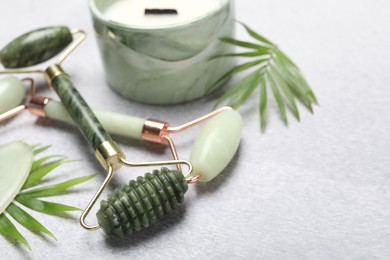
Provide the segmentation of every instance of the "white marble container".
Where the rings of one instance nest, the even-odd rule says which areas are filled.
[[[118,20],[106,11],[119,0],[89,0],[90,9],[92,13],[94,27],[104,66],[108,83],[116,92],[128,99],[140,102],[154,104],[168,104],[179,103],[192,100],[206,95],[208,87],[227,71],[233,67],[233,59],[216,59],[210,60],[211,57],[233,51],[231,47],[220,42],[218,38],[226,36],[231,37],[233,33],[234,14],[232,0],[213,0],[218,2],[215,7],[194,17],[174,22],[166,21],[143,24],[140,20],[137,24],[126,23],[118,16]],[[181,0],[192,2],[197,0]]]

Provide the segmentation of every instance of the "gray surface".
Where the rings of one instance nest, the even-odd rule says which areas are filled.
[[[216,259],[224,257],[230,259],[390,259],[390,182],[390,139],[388,133],[390,126],[390,72],[390,3],[386,1],[308,1],[267,1],[241,0],[237,2],[237,17],[275,41],[299,64],[318,95],[321,106],[316,108],[314,117],[302,109],[302,123],[292,120],[288,128],[282,125],[272,100],[268,114],[269,123],[264,133],[260,132],[258,125],[257,98],[240,109],[245,119],[244,134],[239,154],[223,175],[211,183],[190,187],[185,205],[159,225],[123,241],[107,238],[100,232],[87,232],[79,227],[76,220],[51,217],[35,214],[58,238],[58,242],[39,238],[27,231],[22,231],[31,243],[33,251],[29,252],[10,243],[0,236],[1,259],[19,258],[58,259],[150,258]],[[92,106],[147,117],[160,118],[176,124],[209,111],[214,101],[208,98],[179,106],[169,107],[148,106],[129,102],[122,99],[108,89],[105,83],[94,37],[89,37],[85,44],[63,65]],[[0,2],[0,46],[21,33],[36,27],[59,24],[85,28],[93,36],[86,1],[20,0],[6,1]],[[20,138],[31,143],[53,144],[51,152],[66,154],[72,158],[85,158],[86,161],[62,169],[57,174],[62,177],[85,174],[100,170],[87,144],[75,129],[35,118],[26,114],[0,127],[1,144]],[[169,153],[138,142],[118,140],[132,160],[144,160],[168,157]],[[84,191],[59,198],[64,202],[83,207],[103,177],[99,177],[86,185]],[[197,128],[175,137],[183,158],[188,157],[192,140]],[[126,169],[117,174],[115,184],[125,181],[137,174]],[[238,29],[239,38],[246,38],[245,33]]]

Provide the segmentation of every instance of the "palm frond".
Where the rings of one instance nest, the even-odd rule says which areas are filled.
[[[318,104],[316,96],[299,69],[289,57],[273,43],[265,37],[259,34],[243,23],[239,22],[250,36],[256,40],[255,43],[243,41],[225,37],[220,39],[222,42],[244,48],[254,50],[250,52],[230,53],[212,57],[212,59],[220,58],[243,57],[255,59],[236,67],[227,72],[208,88],[210,91],[214,90],[222,81],[233,75],[249,69],[256,69],[225,92],[216,103],[217,106],[223,103],[234,107],[238,107],[247,101],[257,87],[260,87],[260,100],[259,105],[260,125],[263,129],[266,123],[267,89],[271,89],[282,119],[287,126],[288,122],[286,108],[288,107],[297,120],[300,121],[300,115],[297,103],[297,99],[313,113],[313,103]],[[257,76],[256,80],[253,79]]]
[[[55,239],[54,235],[36,219],[20,207],[23,206],[45,214],[55,214],[70,211],[80,210],[79,208],[59,203],[44,201],[37,198],[59,195],[63,194],[73,187],[89,180],[96,176],[96,174],[74,178],[63,182],[44,186],[38,186],[44,181],[44,177],[65,163],[75,162],[74,161],[64,160],[65,156],[55,155],[43,157],[35,160],[32,165],[29,176],[19,194],[15,197],[14,201],[18,202],[21,206],[17,205],[13,202],[6,208],[7,214],[24,227],[32,231],[45,234]],[[4,212],[0,214],[0,234],[7,237],[18,241],[31,250],[30,245],[8,217],[7,217]],[[39,154],[47,150],[50,146],[35,145],[31,147],[34,155]]]
[[[17,229],[13,223],[9,220],[3,212],[1,215],[0,213],[0,234],[6,237],[13,239],[20,242],[24,245],[29,249],[31,250],[31,247],[27,241],[21,234]]]
[[[56,240],[56,237],[46,228],[38,221],[20,207],[13,203],[11,203],[7,208],[7,212],[18,222],[26,228],[32,231],[40,232],[45,233],[51,237]]]

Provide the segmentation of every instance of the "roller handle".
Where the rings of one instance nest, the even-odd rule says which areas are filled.
[[[141,118],[118,113],[111,112],[102,110],[97,110],[93,109],[94,113],[103,126],[109,133],[130,138],[134,138],[139,140],[143,139],[142,138],[143,127],[146,119]],[[70,116],[65,107],[62,103],[54,100],[49,100],[45,107],[45,113],[46,117],[55,120],[63,122],[69,124],[74,124],[73,120]]]
[[[69,114],[82,132],[87,140],[91,144],[95,151],[105,142],[113,142],[110,136],[103,127],[89,106],[74,86],[69,77],[65,74],[61,74],[56,77],[52,80],[52,86],[57,93],[67,110]]]

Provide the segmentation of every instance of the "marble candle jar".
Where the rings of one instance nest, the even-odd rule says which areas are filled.
[[[209,86],[235,65],[232,59],[209,59],[213,56],[232,52],[232,47],[219,41],[220,37],[226,36],[231,37],[233,33],[234,13],[232,0],[221,0],[221,4],[217,8],[189,21],[176,24],[157,26],[132,26],[117,22],[107,18],[104,13],[116,0],[88,0],[93,19],[94,27],[105,70],[108,83],[114,90],[124,97],[135,101],[152,104],[173,104],[192,100],[206,95]]]

